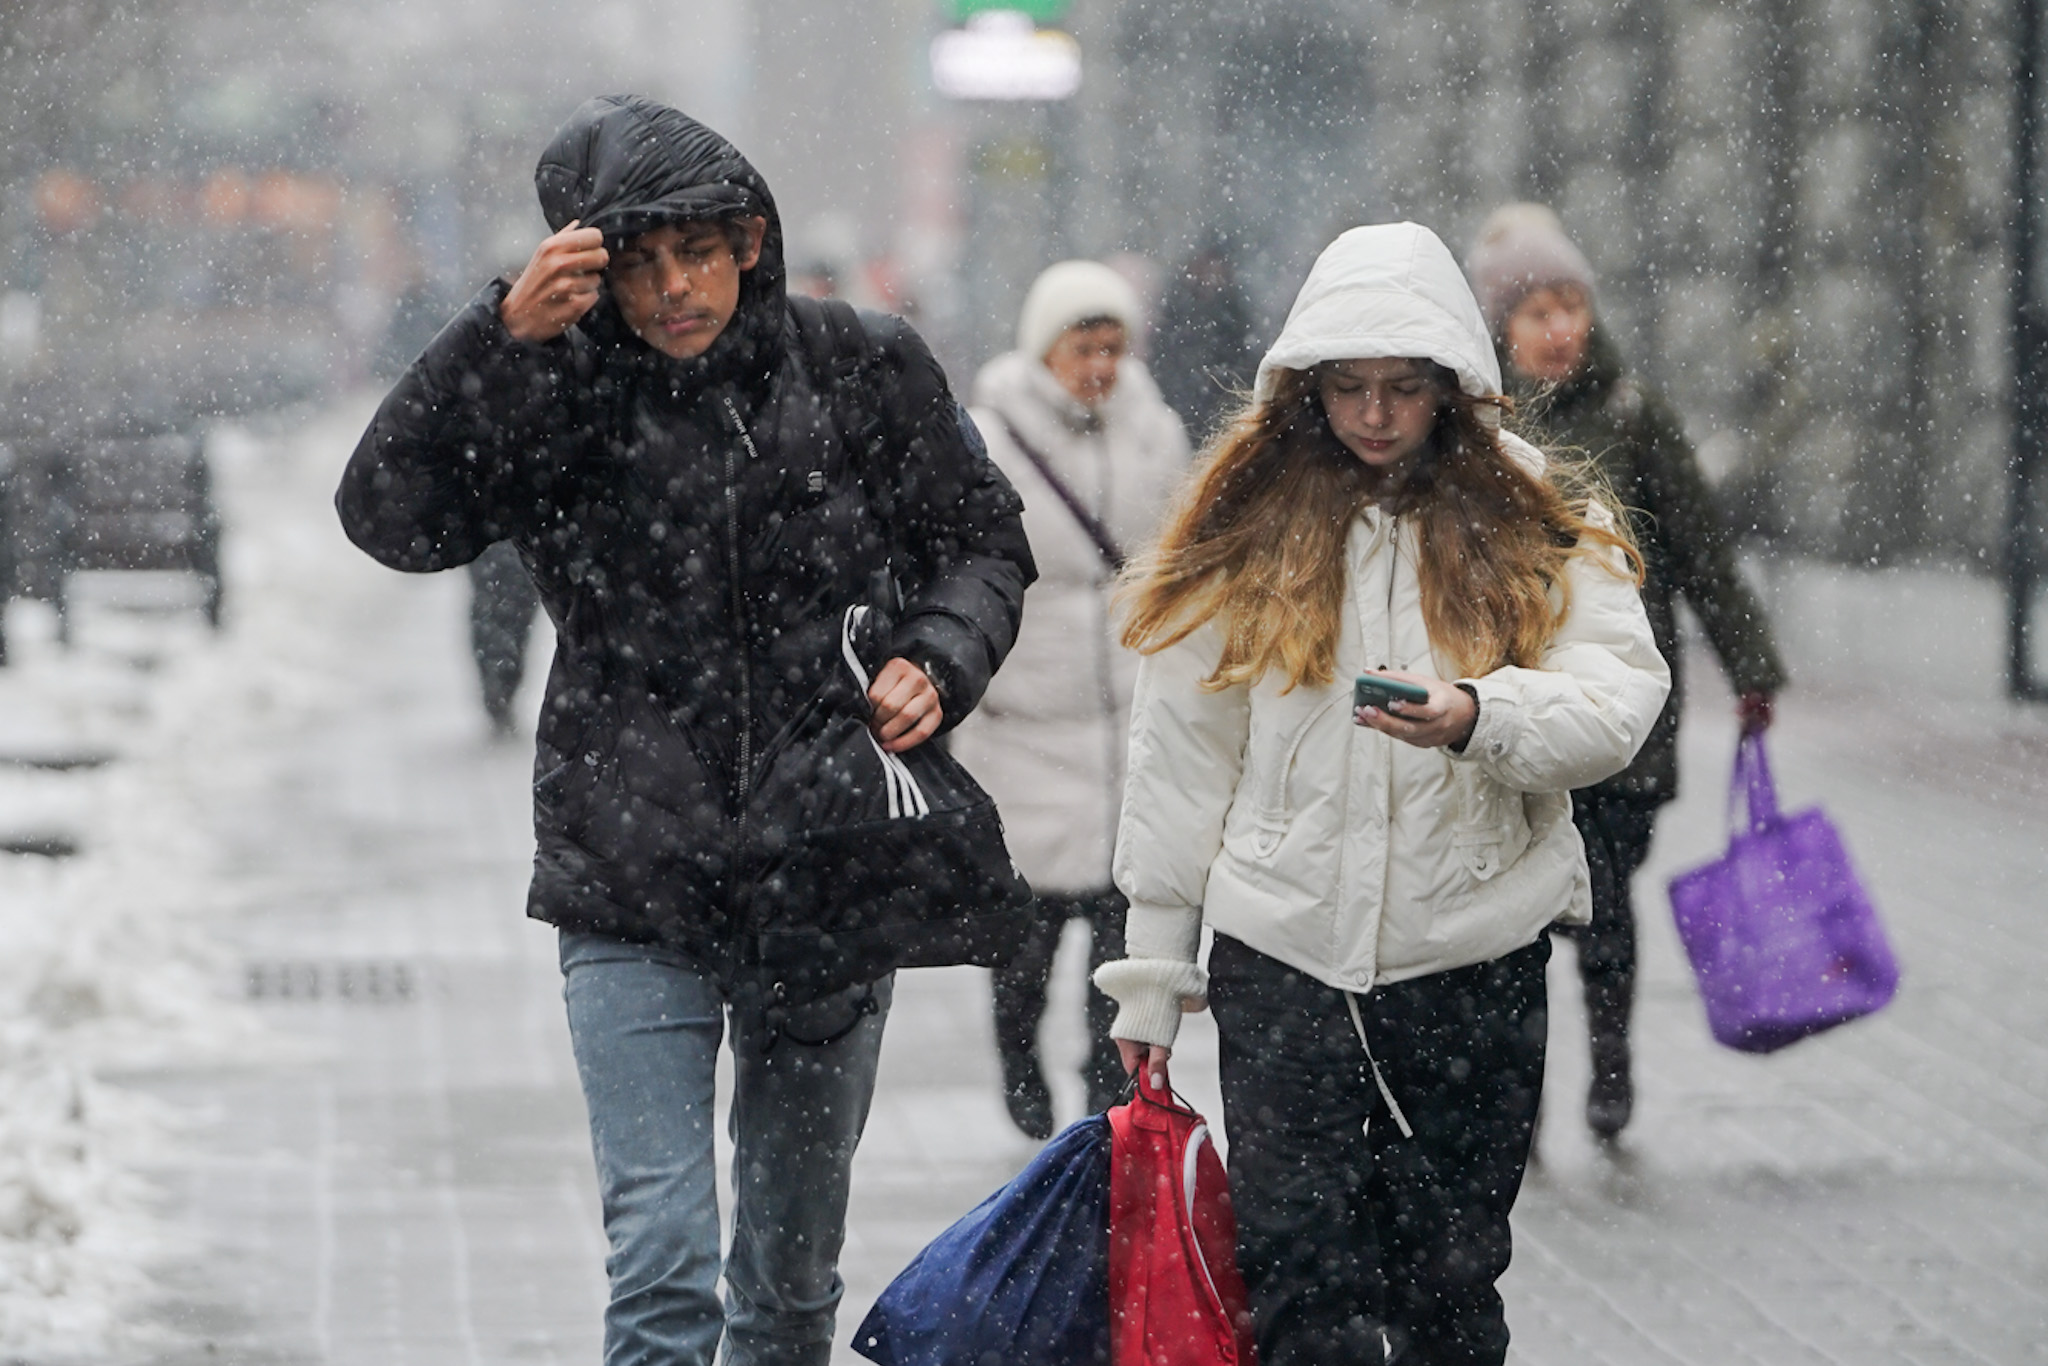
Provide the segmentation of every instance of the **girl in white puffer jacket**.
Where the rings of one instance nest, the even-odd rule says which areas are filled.
[[[1142,652],[1114,869],[1128,909],[1128,958],[1099,969],[1097,981],[1122,1007],[1112,1030],[1127,1066],[1162,1072],[1183,1009],[1216,1011],[1234,1208],[1264,1366],[1380,1360],[1499,1363],[1508,1337],[1495,1282],[1509,1261],[1509,1213],[1527,1161],[1544,1060],[1546,925],[1588,917],[1588,872],[1567,794],[1624,767],[1648,734],[1670,685],[1636,590],[1641,563],[1614,513],[1526,443],[1499,431],[1500,379],[1488,329],[1450,253],[1428,229],[1401,223],[1348,231],[1320,257],[1260,371],[1253,402],[1218,441],[1129,585],[1125,642]],[[1418,685],[1426,701],[1353,708],[1354,677],[1371,672]],[[1206,974],[1195,962],[1203,923],[1216,932]]]

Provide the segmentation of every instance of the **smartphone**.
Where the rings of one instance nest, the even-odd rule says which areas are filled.
[[[1405,703],[1418,704],[1427,702],[1429,695],[1428,689],[1421,685],[1372,674],[1363,674],[1356,677],[1354,688],[1354,707],[1375,707],[1385,711],[1390,701],[1399,700]],[[1390,713],[1399,716],[1400,711]]]

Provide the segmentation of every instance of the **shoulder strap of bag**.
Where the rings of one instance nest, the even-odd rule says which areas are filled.
[[[1774,781],[1769,766],[1762,735],[1750,734],[1739,739],[1734,778],[1731,784],[1729,822],[1734,827],[1733,809],[1738,800],[1745,806],[1745,830],[1759,832],[1778,821],[1779,813]]]
[[[1029,444],[1005,416],[1000,421],[1010,440],[1031,463],[1055,493],[1083,531],[1087,534],[1108,570],[1114,575],[1122,569],[1125,558],[1123,551],[1107,528],[1088,510],[1068,484],[1057,475],[1046,458]]]
[[[1644,406],[1642,392],[1631,377],[1625,375],[1613,383],[1605,406],[1610,416],[1623,425],[1632,424],[1641,416]]]

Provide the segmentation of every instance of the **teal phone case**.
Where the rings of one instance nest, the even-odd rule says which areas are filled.
[[[1358,675],[1354,687],[1354,707],[1371,706],[1386,710],[1386,702],[1397,699],[1405,703],[1425,703],[1429,696],[1428,689],[1420,685],[1373,675]]]

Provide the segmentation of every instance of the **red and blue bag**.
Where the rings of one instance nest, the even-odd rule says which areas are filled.
[[[1106,1115],[1080,1120],[1053,1138],[1021,1173],[929,1243],[883,1292],[854,1335],[853,1349],[883,1366],[1096,1366],[1110,1361],[1107,1283],[1112,1129]]]
[[[1235,1269],[1234,1229],[1223,1168],[1201,1117],[1143,1079],[1132,1102],[1078,1122],[1057,1135],[1018,1176],[931,1242],[882,1293],[854,1336],[855,1351],[887,1366],[1255,1366],[1245,1289]]]
[[[1112,1366],[1256,1366],[1247,1291],[1235,1263],[1235,1226],[1224,1168],[1201,1115],[1177,1102],[1169,1089],[1154,1090],[1142,1068],[1135,1099],[1107,1113],[1114,1137],[1111,1160],[1108,1293]]]

